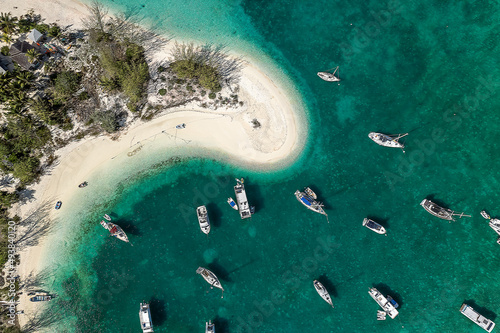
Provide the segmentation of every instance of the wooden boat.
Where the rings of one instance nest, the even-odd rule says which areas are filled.
[[[206,322],[206,328],[205,333],[215,333],[215,324],[210,321],[208,322]]]
[[[383,226],[376,222],[370,219],[366,218],[365,218],[362,223],[362,225],[375,232],[379,234],[385,234],[386,232],[385,228]]]
[[[322,79],[325,81],[331,82],[335,82],[340,81],[340,78],[337,76],[335,76],[335,73],[338,71],[339,67],[338,65],[335,69],[334,67],[334,72],[332,73],[329,72],[332,70],[333,70],[333,68],[329,70],[325,71],[318,72],[317,75]]]
[[[396,148],[404,148],[404,144],[402,144],[399,140],[399,139],[408,135],[408,133],[403,134],[391,135],[384,134],[380,133],[372,132],[368,134],[369,138],[378,144],[382,146]]]
[[[319,295],[329,304],[333,307],[334,307],[332,301],[332,300],[328,292],[324,286],[318,280],[314,280],[313,283],[314,286]]]
[[[206,206],[200,206],[198,207],[197,208],[197,215],[201,231],[206,234],[209,234],[211,228],[207,211]]]
[[[149,333],[154,332],[153,327],[150,309],[150,305],[149,304],[144,302],[145,303],[140,303],[139,317],[140,319],[142,332],[145,333]]]
[[[313,190],[308,187],[306,187],[304,191],[304,193],[305,193],[309,196],[316,200],[317,198],[317,196]]]
[[[221,289],[223,293],[224,290],[219,280],[215,274],[206,268],[200,267],[197,268],[196,273],[201,275],[205,280],[207,282],[210,284],[212,288],[215,287]]]
[[[231,197],[227,199],[228,204],[233,208],[233,209],[238,210],[238,207],[235,201],[231,198]]]
[[[451,210],[447,208],[444,208],[431,201],[427,199],[424,199],[420,204],[426,211],[433,215],[442,219],[453,221],[455,220],[453,216],[459,216],[459,218],[464,217],[462,216],[470,217],[470,215],[466,215],[463,213],[458,214]]]

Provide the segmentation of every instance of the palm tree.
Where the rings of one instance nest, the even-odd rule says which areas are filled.
[[[34,49],[31,49],[26,52],[26,56],[28,57],[28,61],[31,63],[33,63],[38,57],[39,53]]]
[[[13,40],[12,36],[10,34],[4,33],[2,36],[2,40],[10,47],[11,44]]]
[[[14,33],[16,25],[15,22],[18,20],[17,17],[12,17],[10,12],[8,13],[0,13],[0,29],[5,33],[10,35],[10,34]]]

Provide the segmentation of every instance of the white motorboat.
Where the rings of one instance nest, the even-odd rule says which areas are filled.
[[[385,228],[383,226],[376,222],[370,219],[366,218],[365,218],[362,223],[362,225],[375,232],[379,234],[385,234],[386,232]]]
[[[197,215],[201,231],[206,234],[208,235],[211,229],[210,223],[207,211],[206,206],[201,206],[197,207]]]

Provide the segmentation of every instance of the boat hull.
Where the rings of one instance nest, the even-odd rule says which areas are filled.
[[[376,222],[370,219],[366,218],[363,221],[362,225],[378,234],[384,234],[386,233],[386,229],[383,226]]]
[[[141,324],[141,328],[143,333],[149,333],[154,332],[152,322],[150,307],[148,303],[140,303],[140,308],[139,315]]]
[[[200,274],[205,280],[208,283],[213,287],[220,288],[223,292],[224,290],[219,280],[215,274],[206,268],[200,267],[196,270],[196,273]]]
[[[325,81],[330,82],[337,82],[341,80],[332,73],[326,72],[318,72],[317,75],[322,79]]]
[[[202,232],[208,235],[211,229],[211,227],[206,206],[201,206],[197,207],[197,215],[199,223],[200,228]]]
[[[327,290],[326,289],[319,281],[315,280],[314,279],[313,284],[318,294],[322,297],[324,301],[331,305],[334,308],[332,300]]]
[[[375,288],[370,288],[368,292],[369,294],[386,313],[392,319],[394,319],[399,313],[392,303]]]
[[[404,148],[404,145],[402,144],[394,138],[388,135],[380,133],[372,132],[368,134],[369,138],[378,144],[385,147],[396,148]]]
[[[435,216],[442,219],[447,220],[454,220],[453,217],[453,211],[449,209],[441,207],[438,205],[429,200],[425,199],[419,204],[426,210],[426,211]]]
[[[298,201],[302,204],[307,208],[315,212],[326,216],[327,215],[323,209],[321,204],[315,201],[314,199],[303,192],[297,190],[294,194]]]
[[[110,231],[111,236],[115,237],[120,240],[128,243],[129,242],[128,237],[121,227],[113,223],[109,222],[108,221],[108,226],[110,227],[109,231]]]

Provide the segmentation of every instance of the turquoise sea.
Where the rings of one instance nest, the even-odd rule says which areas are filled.
[[[54,255],[45,287],[58,294],[45,317],[55,321],[49,332],[140,332],[138,310],[140,301],[151,301],[155,332],[204,332],[205,321],[214,320],[218,333],[283,332],[484,332],[458,311],[465,300],[486,317],[497,321],[500,310],[499,275],[500,246],[496,242],[497,236],[478,212],[486,208],[492,216],[500,216],[499,176],[500,164],[500,97],[498,92],[500,72],[500,4],[493,1],[471,0],[372,1],[226,0],[156,0],[152,1],[110,0],[105,2],[114,10],[132,15],[171,37],[224,45],[260,62],[267,70],[289,78],[306,106],[309,128],[304,151],[294,163],[281,170],[266,172],[206,159],[175,158],[177,152],[165,152],[165,164],[126,176],[119,184],[100,182],[100,175],[94,175],[81,198],[74,199],[76,210],[67,213],[57,245],[62,255]],[[234,178],[244,177],[249,200],[258,210],[252,219],[243,221],[225,202],[233,194]],[[366,292],[373,285],[400,303],[400,315],[393,320],[376,321],[377,305]],[[300,206],[292,193],[310,185],[325,204],[329,220]],[[452,209],[472,215],[450,223],[431,216],[418,205],[426,197]],[[369,132],[408,133],[405,151],[377,146],[366,136]],[[106,236],[98,221],[106,211],[128,232],[133,247]],[[195,273],[199,265],[210,269],[218,275],[225,289],[224,299]],[[194,207],[206,204],[214,227],[208,237],[200,232]],[[340,65],[341,84],[323,82],[315,73]],[[321,299],[313,287],[312,280],[320,279],[333,296],[334,310]],[[371,232],[360,224],[366,216],[378,221],[387,227],[387,237]]]

